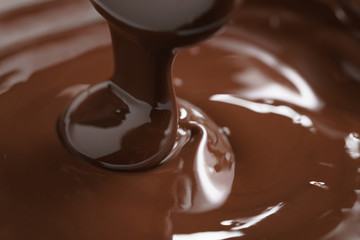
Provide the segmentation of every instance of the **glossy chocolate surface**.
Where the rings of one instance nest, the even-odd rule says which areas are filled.
[[[237,12],[234,22],[220,35],[197,46],[180,51],[174,63],[174,83],[177,96],[185,100],[180,102],[178,115],[184,126],[179,129],[181,152],[159,166],[147,171],[127,173],[106,170],[81,161],[64,147],[57,134],[57,121],[64,109],[79,93],[109,79],[114,71],[110,35],[105,24],[87,1],[74,0],[57,2],[35,2],[25,7],[8,4],[0,8],[0,145],[1,149],[0,172],[0,239],[148,239],[181,240],[197,239],[344,240],[358,239],[360,215],[360,49],[358,1],[305,1],[255,0],[246,2]],[[217,136],[228,135],[231,148],[225,140],[217,142]],[[190,125],[193,119],[201,125]]]
[[[182,137],[178,133],[179,123],[178,108],[173,87],[171,72],[173,60],[176,53],[176,48],[201,40],[216,32],[229,18],[238,1],[227,0],[225,4],[219,0],[204,0],[185,3],[181,1],[165,1],[153,0],[145,2],[129,0],[124,1],[97,0],[93,2],[97,10],[107,19],[112,37],[113,53],[115,61],[115,71],[110,81],[98,84],[85,91],[74,99],[64,112],[59,120],[59,134],[67,148],[84,160],[99,166],[114,170],[143,170],[155,166],[171,157],[179,146],[177,146]]]

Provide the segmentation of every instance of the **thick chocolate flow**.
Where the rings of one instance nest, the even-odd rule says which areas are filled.
[[[175,54],[175,48],[202,40],[217,31],[228,19],[231,12],[238,1],[230,0],[224,1],[204,0],[185,3],[181,1],[122,1],[98,0],[93,2],[97,10],[108,20],[113,44],[115,63],[115,72],[111,80],[95,86],[78,96],[69,106],[62,116],[59,122],[60,134],[66,146],[81,158],[99,166],[119,170],[140,170],[154,166],[162,162],[171,155],[181,138],[178,134],[178,111],[171,76],[172,65]]]
[[[186,45],[194,43],[204,39],[218,30],[229,20],[229,15],[242,0],[225,0],[227,1],[215,0],[181,1],[175,0],[164,1],[162,0],[143,0],[135,1],[127,0],[123,1],[111,0],[91,0],[96,8],[110,23],[111,30],[117,29],[123,33],[113,34],[113,37],[121,35],[125,35],[133,41],[140,42],[140,45],[155,45],[159,48],[172,47],[172,48]],[[112,43],[117,43],[115,38]]]
[[[107,25],[86,10],[92,8],[87,1],[73,0],[34,5],[26,9],[22,8],[0,16],[0,119],[0,239],[9,240],[35,239],[78,240],[158,239],[163,240],[205,239],[274,240],[351,240],[359,238],[360,204],[360,70],[360,43],[356,13],[357,1],[318,1],[250,0],[237,12],[235,21],[224,33],[195,47],[181,50],[174,64],[174,80],[177,96],[187,101],[179,101],[179,148],[175,148],[171,160],[147,171],[129,173],[109,171],[81,161],[64,147],[58,136],[56,124],[65,107],[81,92],[101,83],[113,73],[113,57]],[[228,136],[234,155],[223,137],[223,133]],[[68,20],[79,25],[63,25]],[[87,119],[92,124],[100,119]],[[110,125],[114,123],[104,121],[102,125]]]

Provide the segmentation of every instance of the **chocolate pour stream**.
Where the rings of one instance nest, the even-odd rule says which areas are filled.
[[[115,72],[111,80],[93,87],[76,98],[63,115],[59,122],[60,133],[64,142],[70,150],[82,158],[94,164],[111,169],[124,170],[140,170],[157,165],[169,156],[177,141],[178,117],[178,109],[171,77],[172,64],[178,47],[189,45],[204,39],[216,32],[225,24],[238,1],[224,1],[204,0],[186,3],[177,1],[162,1],[156,0],[151,2],[152,8],[148,8],[149,1],[114,1],[108,0],[98,1],[92,1],[96,9],[108,20],[113,44],[115,63]]]

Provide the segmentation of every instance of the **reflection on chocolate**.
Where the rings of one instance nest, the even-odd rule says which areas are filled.
[[[91,8],[86,0],[47,2],[34,1],[32,6],[17,9],[13,2],[7,4],[7,10],[0,9],[0,46],[0,202],[0,239],[8,240],[29,239],[127,239],[200,240],[204,239],[335,240],[351,240],[359,238],[360,204],[360,98],[360,51],[359,22],[355,16],[357,1],[314,1],[256,0],[248,1],[238,10],[233,24],[217,37],[192,48],[181,50],[174,63],[174,80],[177,96],[187,101],[179,101],[178,148],[174,148],[173,159],[147,171],[127,173],[106,170],[81,161],[64,148],[58,136],[56,126],[59,116],[71,100],[112,76],[112,51],[106,25]],[[115,122],[79,115],[79,122],[112,126]],[[235,156],[235,162],[227,141],[219,136],[227,134]],[[121,121],[127,113],[126,108],[117,118]],[[105,115],[112,111],[101,107]]]
[[[98,0],[93,2],[98,11],[108,20],[113,41],[115,64],[115,73],[110,81],[96,85],[84,92],[71,103],[59,121],[59,128],[60,134],[66,146],[73,152],[81,158],[101,167],[118,170],[141,170],[155,166],[172,155],[181,136],[177,135],[178,121],[177,106],[171,76],[172,65],[175,54],[175,48],[204,39],[218,30],[226,21],[238,1],[228,0],[225,5],[221,0],[205,0],[186,3],[175,1],[162,1],[156,0],[142,2]],[[149,4],[157,11],[147,9]]]

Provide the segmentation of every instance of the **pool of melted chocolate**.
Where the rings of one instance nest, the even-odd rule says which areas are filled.
[[[237,12],[232,24],[218,36],[199,45],[181,51],[175,60],[173,73],[176,95],[186,101],[180,101],[179,114],[180,121],[202,123],[178,131],[187,142],[179,154],[153,169],[140,172],[127,173],[106,170],[81,161],[64,147],[57,133],[57,122],[64,109],[80,93],[110,78],[113,72],[112,49],[106,23],[93,11],[89,2],[81,0],[63,1],[35,1],[13,1],[0,6],[0,211],[0,239],[162,239],[166,240],[239,239],[351,240],[360,238],[360,90],[360,59],[359,2],[355,0],[323,1],[310,0],[293,2],[282,0],[255,0],[246,2]],[[216,141],[216,134],[227,135],[232,149],[228,149],[226,141]],[[205,124],[215,131],[204,131]],[[229,161],[234,151],[235,162]]]

